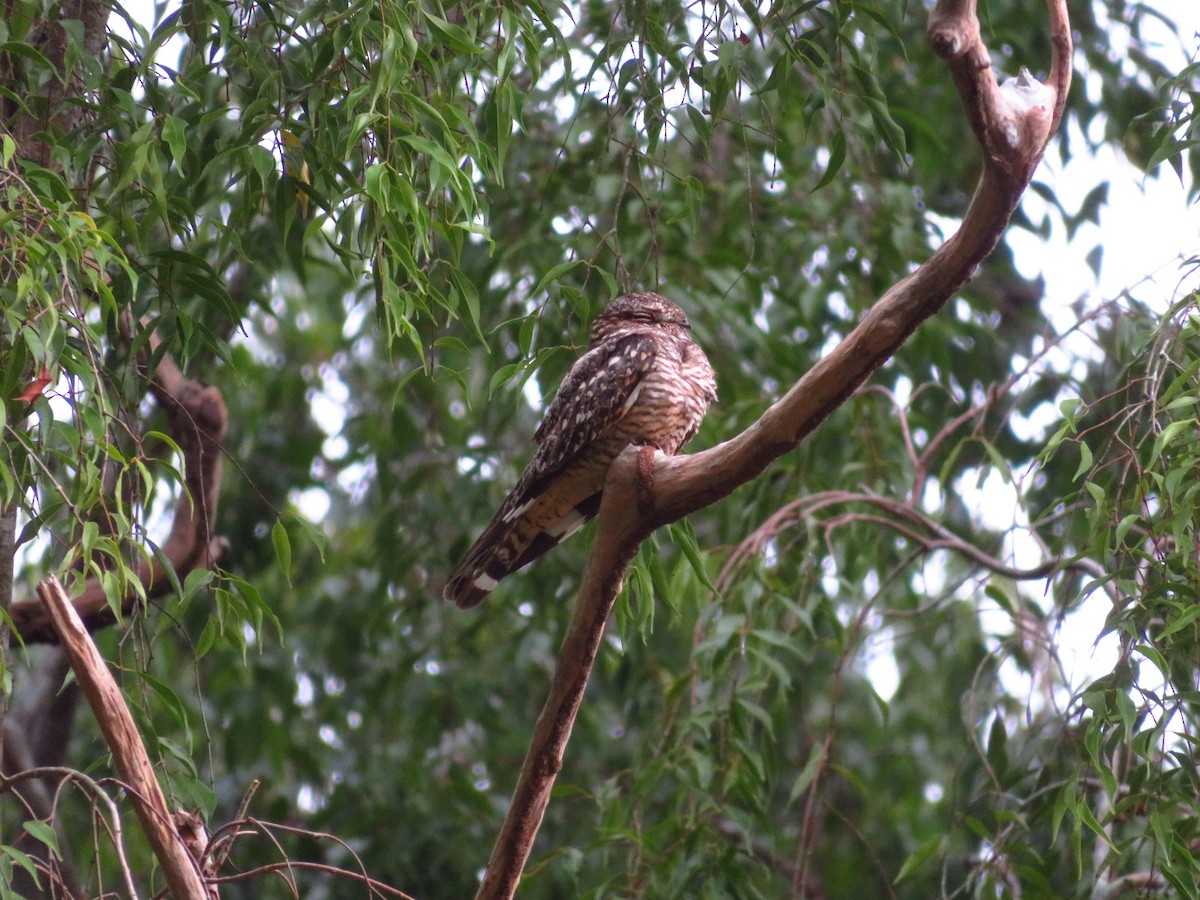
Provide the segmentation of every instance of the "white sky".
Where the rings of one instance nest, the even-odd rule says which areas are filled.
[[[1127,292],[1162,313],[1174,302],[1200,287],[1200,273],[1185,271],[1182,260],[1200,253],[1200,205],[1186,202],[1190,179],[1185,167],[1183,184],[1170,167],[1163,164],[1154,177],[1145,177],[1109,143],[1094,157],[1078,156],[1062,167],[1053,146],[1034,177],[1050,186],[1066,209],[1075,212],[1085,197],[1102,179],[1110,181],[1108,204],[1100,211],[1099,224],[1086,223],[1068,243],[1064,227],[1051,214],[1052,230],[1049,241],[1014,228],[1006,236],[1019,271],[1027,277],[1043,276],[1047,285],[1043,308],[1056,327],[1067,328],[1078,319],[1072,306],[1081,300],[1090,310]],[[1117,654],[1117,638],[1113,634],[1096,643],[1111,604],[1102,591],[1097,591],[1064,622],[1059,647],[1069,679],[1076,688],[1113,668]],[[1158,0],[1147,4],[1180,24],[1180,39],[1151,18],[1144,20],[1143,38],[1160,44],[1163,63],[1176,71],[1196,56],[1200,41],[1200,4],[1195,0]],[[995,500],[1013,492],[996,477],[988,481],[974,501],[991,528],[1020,523],[1014,498],[1008,506]],[[1023,209],[1034,223],[1039,222],[1048,205],[1031,190],[1023,199]],[[1015,540],[1011,553],[1019,566],[1037,563],[1036,549]],[[1098,278],[1084,261],[1089,251],[1098,244],[1104,247]],[[1070,348],[1081,355],[1094,354],[1095,348],[1083,337]],[[1084,146],[1077,126],[1073,125],[1072,147]],[[1085,71],[1074,74],[1094,94]],[[1154,668],[1146,665],[1143,675],[1156,676]],[[1037,585],[1030,585],[1027,593],[1036,594]]]
[[[1006,237],[1021,272],[1029,278],[1040,274],[1046,279],[1049,308],[1070,304],[1086,294],[1104,300],[1119,296],[1124,290],[1135,288],[1150,275],[1157,290],[1139,289],[1138,297],[1149,301],[1157,296],[1163,309],[1173,300],[1197,286],[1195,279],[1181,291],[1179,257],[1200,252],[1200,208],[1186,204],[1186,189],[1168,166],[1161,166],[1156,177],[1145,178],[1109,143],[1093,158],[1077,156],[1063,168],[1052,146],[1035,177],[1049,185],[1067,209],[1074,212],[1097,182],[1110,180],[1108,203],[1101,213],[1099,225],[1084,224],[1069,245],[1058,222],[1049,240],[1012,228]],[[1154,0],[1145,4],[1180,24],[1178,39],[1152,17],[1143,18],[1143,38],[1169,69],[1180,70],[1200,47],[1200,3],[1195,0]],[[1032,221],[1039,222],[1047,206],[1034,192],[1027,192],[1022,206]],[[1098,243],[1105,247],[1098,281],[1084,262],[1087,252]],[[1078,69],[1075,74],[1091,97],[1097,96],[1099,80]],[[1115,26],[1109,31],[1115,47],[1120,47],[1128,35],[1124,26]],[[1082,136],[1073,125],[1072,148],[1082,148]],[[1093,127],[1101,130],[1104,123],[1096,122]]]

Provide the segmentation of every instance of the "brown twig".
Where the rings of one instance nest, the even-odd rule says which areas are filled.
[[[216,877],[211,880],[217,884],[242,882],[275,872],[282,873],[294,869],[315,871],[361,882],[368,888],[371,896],[378,895],[400,898],[400,900],[415,900],[411,896],[382,882],[376,880],[364,874],[327,864],[305,861],[289,860],[265,864],[237,874]]]
[[[104,823],[109,833],[128,897],[132,900],[137,900],[137,894],[133,881],[132,871],[126,859],[121,821],[117,805],[104,789],[101,783],[74,769],[58,766],[43,766],[19,770],[10,775],[0,774],[0,792],[14,790],[22,783],[32,781],[58,784],[51,801],[48,805],[47,817],[53,815],[58,805],[58,797],[66,783],[75,783],[85,792],[94,796],[96,804],[103,804],[110,816]],[[34,811],[27,807],[26,812],[31,815]]]
[[[656,528],[716,502],[761,473],[775,459],[794,448],[892,356],[919,324],[936,313],[970,277],[999,241],[1061,117],[1070,81],[1071,42],[1065,0],[1048,0],[1053,54],[1048,86],[1039,84],[1026,73],[1002,88],[996,82],[980,33],[973,0],[940,0],[930,16],[929,35],[935,50],[947,63],[972,128],[984,151],[984,173],[960,228],[926,263],[883,295],[851,334],[807,373],[753,425],[736,438],[699,454],[669,457],[629,448],[612,466],[607,477],[597,533],[571,621],[560,652],[549,698],[538,720],[506,820],[494,846],[477,900],[500,900],[514,895],[544,812],[612,604],[639,543]]]
[[[209,844],[210,856],[208,867],[216,871],[223,865],[234,841],[240,837],[255,834],[268,838],[285,859],[275,863],[270,863],[233,875],[208,878],[211,884],[249,880],[262,874],[279,873],[285,880],[295,897],[301,896],[291,873],[295,869],[319,871],[359,881],[367,886],[372,896],[379,894],[410,900],[415,900],[410,895],[370,877],[357,853],[343,839],[331,834],[257,819],[244,815],[249,803],[258,786],[255,780],[244,796],[237,817],[215,831]],[[288,859],[280,842],[274,835],[275,831],[301,836],[314,840],[332,841],[350,854],[360,867],[358,872],[326,864]]]
[[[207,900],[211,895],[205,886],[197,866],[172,827],[173,819],[129,710],[117,685],[74,607],[57,579],[53,575],[38,585],[38,594],[47,609],[80,686],[92,709],[121,776],[127,783],[144,832],[175,896],[181,900]]]
[[[208,847],[208,858],[204,865],[206,873],[218,873],[224,865],[232,848],[234,840],[240,833],[236,824],[246,819],[250,804],[261,783],[260,779],[254,779],[245,792],[233,821],[230,825],[223,826],[212,835]]]

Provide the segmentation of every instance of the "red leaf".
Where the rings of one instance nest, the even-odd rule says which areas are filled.
[[[32,380],[19,395],[18,394],[13,400],[21,401],[32,402],[38,398],[53,379],[47,366],[43,366],[38,377]]]

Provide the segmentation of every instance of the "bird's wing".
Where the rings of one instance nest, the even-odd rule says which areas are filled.
[[[497,549],[505,546],[522,515],[548,490],[558,476],[592,444],[608,435],[637,399],[642,381],[655,365],[656,343],[652,335],[630,334],[601,343],[579,359],[568,373],[534,437],[540,445],[516,484],[484,532],[461,559],[448,581],[444,595],[464,607],[478,603],[501,577],[533,560],[566,536],[560,532],[540,541],[537,535],[525,535],[518,546],[508,546],[509,560],[494,559]],[[595,514],[598,504],[585,502],[578,526]]]
[[[535,434],[539,449],[526,468],[518,484],[534,491],[551,479],[585,447],[608,434],[636,401],[642,380],[654,367],[658,344],[652,335],[633,333],[604,342],[581,357],[567,374]]]

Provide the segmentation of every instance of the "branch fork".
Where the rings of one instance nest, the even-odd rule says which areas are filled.
[[[1046,0],[1050,23],[1052,56],[1047,84],[1038,83],[1026,70],[1001,87],[997,82],[979,29],[975,0],[939,0],[929,18],[928,35],[935,52],[946,62],[984,156],[983,175],[959,230],[925,263],[886,292],[845,340],[812,368],[756,422],[734,439],[694,455],[668,457],[629,447],[608,471],[595,540],[545,707],[540,715],[508,814],[493,850],[476,900],[513,897],[548,802],[611,608],[640,542],[656,528],[716,502],[762,472],[773,460],[796,447],[819,423],[861,387],[871,373],[890,358],[921,322],[935,314],[974,273],[998,242],[1061,119],[1071,78],[1071,38],[1065,0]]]

